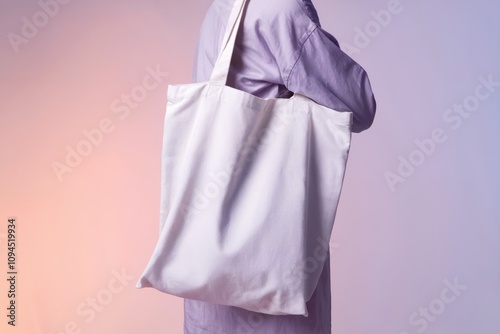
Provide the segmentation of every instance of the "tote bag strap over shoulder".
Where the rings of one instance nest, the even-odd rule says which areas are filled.
[[[236,39],[239,28],[241,26],[241,22],[245,6],[248,0],[236,0],[233,6],[232,12],[231,12],[219,56],[215,64],[210,80],[211,84],[222,86],[226,85],[230,65]]]

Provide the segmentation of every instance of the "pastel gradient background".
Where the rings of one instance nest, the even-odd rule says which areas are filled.
[[[167,85],[190,82],[197,33],[210,1],[122,1],[72,0],[49,8],[51,15],[44,14],[38,1],[0,0],[0,332],[31,334],[87,333],[182,334],[183,300],[151,289],[135,289],[134,285],[150,257],[158,235],[161,144]],[[498,0],[458,1],[341,1],[315,0],[323,27],[337,37],[347,52],[368,71],[378,103],[378,113],[373,127],[364,133],[354,135],[342,197],[332,238],[333,334],[415,334],[419,333],[500,334],[500,7]],[[17,327],[7,326],[7,218],[17,217]],[[56,163],[67,165],[68,151],[79,149],[87,153],[62,172],[54,170]],[[108,133],[95,137],[95,144],[85,146],[86,135],[103,124]],[[142,90],[143,80],[154,68],[163,73]],[[122,97],[138,91],[147,92],[127,105],[121,101]],[[460,114],[453,110],[464,103],[469,108]],[[495,83],[476,89],[485,79]],[[27,21],[38,24],[34,29],[25,28]],[[453,293],[446,283],[459,285]],[[429,140],[435,132],[439,142]],[[403,162],[412,160],[416,168]]]

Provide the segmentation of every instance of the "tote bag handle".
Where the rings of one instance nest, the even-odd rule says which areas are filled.
[[[240,25],[241,27],[241,22],[245,6],[248,0],[236,0],[233,6],[229,19],[222,45],[221,51],[214,67],[210,80],[211,84],[219,86],[225,86],[227,81],[231,60],[233,53],[235,42]]]

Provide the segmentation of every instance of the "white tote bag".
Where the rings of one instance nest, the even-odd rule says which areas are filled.
[[[225,85],[236,37],[246,0],[236,0],[225,35],[222,49],[209,82],[169,86],[163,138],[160,222],[159,239],[147,266],[137,283],[136,288],[152,287],[160,291],[180,297],[239,307],[252,311],[278,315],[292,314],[308,316],[306,304],[316,287],[325,261],[342,185],[351,139],[352,113],[336,111],[320,105],[305,97],[296,95],[289,99],[263,99]]]

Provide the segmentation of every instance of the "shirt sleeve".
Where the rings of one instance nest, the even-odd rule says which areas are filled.
[[[340,49],[337,40],[318,25],[303,43],[296,59],[286,80],[287,89],[308,97],[318,103],[338,111],[351,111],[353,115],[352,132],[359,133],[369,128],[373,122],[376,110],[376,103],[366,71],[350,57]]]

